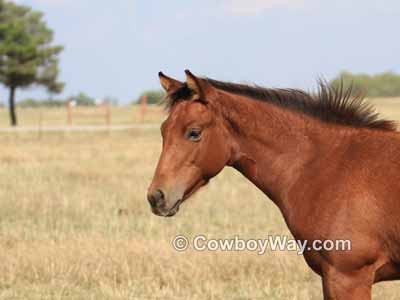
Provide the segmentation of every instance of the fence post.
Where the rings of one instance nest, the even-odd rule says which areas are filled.
[[[105,109],[106,111],[105,115],[106,119],[106,125],[109,126],[111,125],[111,109],[110,104],[107,100],[106,102],[104,102]]]
[[[67,101],[67,125],[71,126],[72,124],[72,101],[73,100],[69,99]]]
[[[43,124],[43,109],[41,106],[39,109],[39,118],[38,122],[39,121],[38,127],[39,133],[38,132],[38,137],[40,140],[42,136]]]
[[[142,95],[141,102],[141,121],[144,122],[147,106],[148,98],[145,94],[143,97]]]

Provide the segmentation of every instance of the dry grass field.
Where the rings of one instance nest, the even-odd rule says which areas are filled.
[[[97,133],[48,133],[41,135],[17,133],[0,135],[0,299],[175,299],[210,300],[281,299],[294,300],[322,299],[320,280],[305,264],[302,257],[292,252],[268,252],[260,257],[257,253],[231,252],[197,252],[190,250],[182,254],[172,249],[171,241],[178,233],[191,237],[200,234],[215,238],[227,238],[239,235],[244,238],[261,238],[274,234],[289,234],[279,212],[266,197],[232,169],[226,169],[205,188],[184,205],[176,217],[165,219],[152,215],[145,197],[160,151],[161,139],[158,130],[132,130],[127,132]],[[374,299],[398,299],[400,283],[383,283],[374,288]],[[400,99],[375,100],[383,114],[400,120]],[[25,122],[21,112],[21,124]]]

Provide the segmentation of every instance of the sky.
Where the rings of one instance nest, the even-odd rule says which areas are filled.
[[[168,75],[183,80],[185,69],[189,69],[195,74],[222,80],[257,83],[265,86],[313,89],[319,76],[331,79],[343,70],[373,74],[385,71],[400,72],[400,0],[339,0],[333,1],[311,0],[206,0],[199,1],[175,0],[13,0],[18,3],[30,6],[45,13],[45,20],[55,33],[55,44],[66,46],[60,61],[61,72],[60,80],[66,83],[65,91],[57,97],[66,97],[83,91],[94,98],[115,97],[122,103],[129,103],[145,90],[159,88],[157,72],[162,71]],[[21,99],[28,97],[44,98],[48,96],[43,88],[34,87],[18,92],[17,97]],[[7,97],[6,91],[0,86],[0,98]]]

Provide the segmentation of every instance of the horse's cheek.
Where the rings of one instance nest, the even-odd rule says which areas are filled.
[[[229,158],[227,148],[225,144],[223,143],[218,143],[214,142],[213,144],[212,142],[212,150],[207,153],[209,154],[205,157],[207,168],[207,173],[209,177],[212,177],[218,174],[225,166]]]

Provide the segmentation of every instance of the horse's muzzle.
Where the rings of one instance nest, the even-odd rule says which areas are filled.
[[[166,205],[165,204],[165,197],[163,192],[159,189],[156,190],[148,193],[147,198],[149,203],[152,208],[155,208]]]
[[[153,191],[149,191],[147,196],[148,202],[149,202],[153,213],[159,216],[169,217],[173,216],[178,212],[181,202],[179,199],[172,207],[168,207],[165,195],[163,191],[159,189],[157,189]]]

